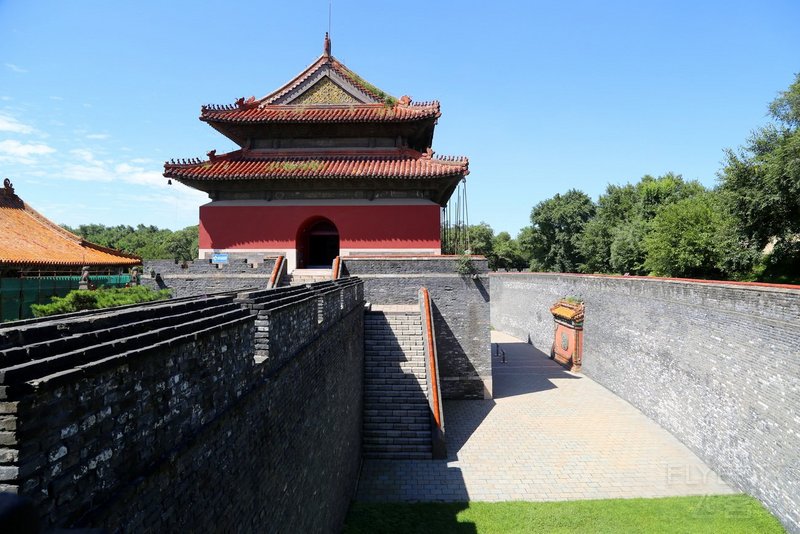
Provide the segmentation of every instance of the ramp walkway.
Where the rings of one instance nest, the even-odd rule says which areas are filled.
[[[571,373],[528,344],[500,332],[493,332],[492,340],[506,352],[506,364],[493,356],[494,399],[483,401],[445,401],[448,458],[444,460],[398,460],[364,459],[356,500],[397,502],[406,501],[493,501],[520,500],[535,501],[651,497],[734,493],[732,489],[692,452],[669,433],[629,404],[584,375]]]

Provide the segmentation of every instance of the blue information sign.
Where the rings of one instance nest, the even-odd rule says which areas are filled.
[[[216,253],[212,255],[212,263],[215,264],[227,264],[228,262],[228,254],[227,254]]]

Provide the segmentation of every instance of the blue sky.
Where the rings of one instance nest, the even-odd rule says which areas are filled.
[[[409,94],[416,100],[441,100],[442,113],[432,147],[440,155],[468,155],[471,171],[468,180],[470,223],[484,222],[513,234],[529,223],[530,209],[540,201],[575,187],[596,198],[608,185],[672,171],[713,186],[726,148],[741,145],[752,130],[766,121],[766,105],[800,73],[800,1],[651,2],[369,2],[334,0],[332,27],[333,54],[366,79],[395,96]],[[319,56],[328,22],[328,0],[210,2],[141,0],[134,2],[0,0],[0,177],[10,177],[22,199],[58,223],[150,224],[177,229],[194,223],[205,196],[180,185],[167,186],[161,174],[165,160],[234,149],[231,142],[197,119],[202,103],[231,103],[240,96],[263,96],[294,76]]]

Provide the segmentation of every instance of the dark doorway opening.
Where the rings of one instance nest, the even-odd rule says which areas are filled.
[[[298,233],[297,248],[297,268],[331,268],[333,261],[339,254],[339,234],[337,228],[330,220],[322,218],[315,218],[304,224]]]

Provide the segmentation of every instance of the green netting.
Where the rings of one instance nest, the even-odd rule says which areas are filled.
[[[75,276],[51,276],[16,278],[0,278],[0,309],[2,313],[2,321],[32,318],[33,315],[30,308],[31,304],[41,304],[50,302],[52,296],[64,297],[71,290],[79,289],[80,276]],[[123,287],[130,282],[130,275],[125,274],[121,275],[93,275],[89,278],[96,287]]]

